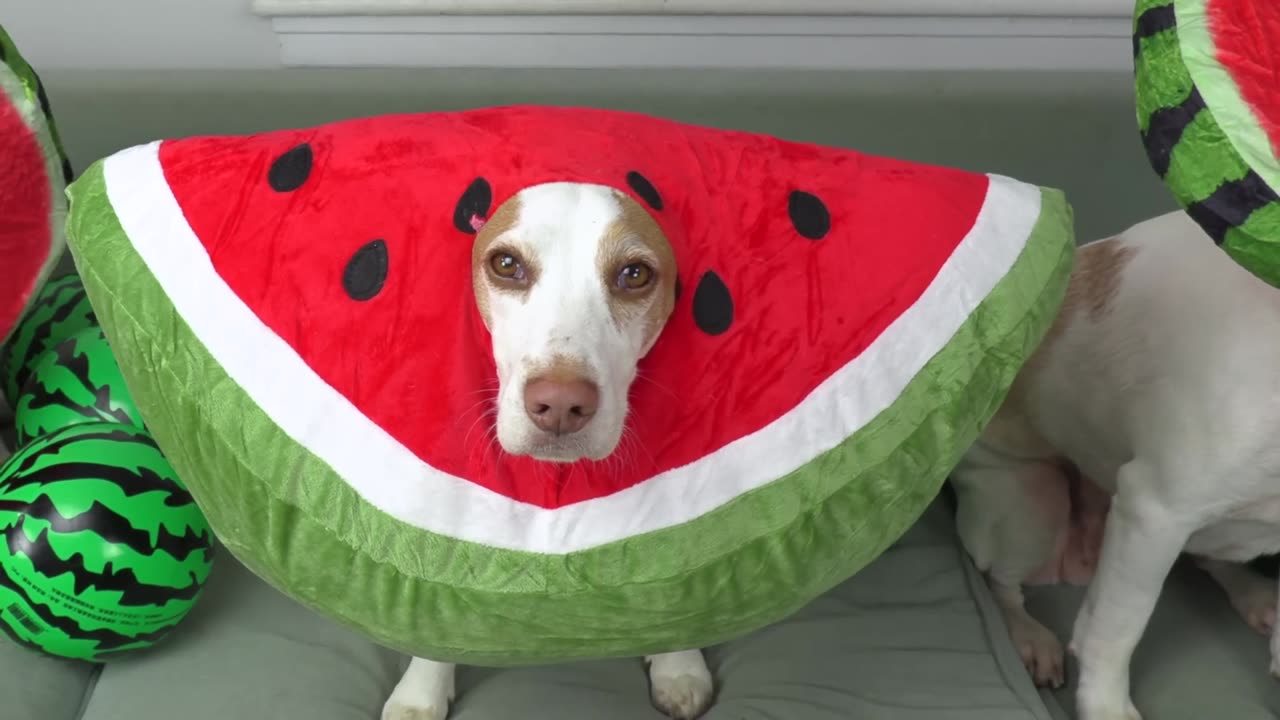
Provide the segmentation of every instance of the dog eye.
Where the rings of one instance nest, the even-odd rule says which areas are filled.
[[[508,253],[495,253],[490,260],[490,267],[493,273],[499,277],[506,279],[520,280],[524,274],[523,268],[518,259],[514,256]]]
[[[644,288],[652,282],[654,272],[651,267],[643,263],[633,263],[623,267],[618,276],[618,284],[620,288],[627,290],[636,290]]]

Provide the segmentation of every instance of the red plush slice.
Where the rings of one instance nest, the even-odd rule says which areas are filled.
[[[35,134],[13,104],[0,94],[0,342],[7,338],[22,315],[54,247],[51,214],[52,193],[44,154]]]
[[[523,107],[348,121],[315,129],[276,132],[247,138],[196,138],[164,142],[159,156],[177,201],[228,286],[322,378],[426,463],[521,501],[553,508],[614,492],[691,461],[756,431],[792,409],[830,375],[857,356],[924,291],[972,226],[987,194],[987,176],[622,113],[579,109]],[[612,185],[648,207],[675,247],[683,292],[662,338],[641,367],[642,380],[662,391],[635,393],[629,435],[610,460],[564,466],[505,455],[495,444],[484,394],[497,384],[489,343],[471,293],[470,268],[474,226],[520,189],[553,180]],[[372,298],[354,298],[344,286],[344,270],[356,255],[379,262],[385,250],[386,281]]]
[[[1209,0],[1207,11],[1210,30],[1217,59],[1226,69],[1237,86],[1240,94],[1269,138],[1273,155],[1280,156],[1280,3],[1273,0]]]

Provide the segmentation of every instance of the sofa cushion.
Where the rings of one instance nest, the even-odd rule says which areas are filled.
[[[1136,706],[1146,717],[1161,720],[1200,720],[1217,717],[1239,720],[1269,720],[1280,716],[1280,684],[1269,674],[1268,640],[1248,627],[1231,607],[1224,592],[1204,573],[1185,561],[1179,563],[1166,583],[1157,607],[1134,655],[1131,671],[1131,693]],[[1027,608],[1064,640],[1068,639],[1084,593],[1082,588],[1047,587],[1030,589]],[[1068,667],[1068,686],[1052,694],[1048,701],[1073,715],[1078,667],[1073,660]]]
[[[1017,661],[988,596],[957,546],[947,506],[937,501],[903,539],[863,571],[786,621],[706,651],[719,687],[718,700],[706,720],[782,718],[789,720],[1048,720],[1052,718]],[[408,660],[292,602],[222,553],[207,587],[208,595],[167,641],[146,654],[105,666],[82,720],[225,720],[229,718],[288,720],[374,720]],[[453,720],[595,719],[606,706],[609,719],[662,720],[649,703],[646,677],[639,657],[551,666],[497,669],[460,667]],[[0,677],[26,676],[34,655],[14,649],[5,656]],[[30,712],[14,720],[43,720],[65,716]]]

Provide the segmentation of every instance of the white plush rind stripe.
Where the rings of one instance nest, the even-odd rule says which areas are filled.
[[[428,466],[327,384],[251,311],[219,276],[168,187],[158,158],[159,143],[127,149],[104,160],[108,198],[134,247],[189,326],[223,368],[288,435],[331,466],[364,499],[387,514],[424,530],[494,547],[543,553],[569,553],[690,521],[747,492],[774,481],[845,440],[892,403],[932,356],[940,351],[1019,257],[1040,214],[1041,196],[1038,187],[991,175],[987,197],[974,225],[924,294],[857,358],[833,374],[792,411],[762,429],[688,465],[667,472],[618,493],[551,510],[519,502]]]

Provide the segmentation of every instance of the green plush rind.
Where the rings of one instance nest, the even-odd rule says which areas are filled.
[[[1136,106],[1137,121],[1152,169],[1161,177],[1185,211],[1238,263],[1271,285],[1280,287],[1280,196],[1276,192],[1276,178],[1280,176],[1280,162],[1267,150],[1259,150],[1261,130],[1227,73],[1215,60],[1205,18],[1203,0],[1139,0],[1135,9],[1134,32]]]
[[[393,519],[361,499],[323,463],[281,432],[219,367],[175,310],[129,243],[108,201],[100,162],[73,185],[69,241],[87,290],[144,419],[227,548],[253,571],[299,601],[399,650],[430,659],[491,666],[549,663],[610,656],[634,656],[714,644],[778,621],[865,566],[905,532],[936,494],[949,470],[991,417],[1023,362],[1040,340],[1062,299],[1074,254],[1070,209],[1061,193],[1047,190],[1033,235],[1013,267],[946,346],[912,381],[899,399],[856,436],[793,473],[686,524],[566,555],[544,555],[496,549],[430,533]],[[770,528],[753,542],[735,542],[733,526]],[[192,381],[217,391],[207,400],[189,390]],[[692,552],[704,562],[685,567]]]

